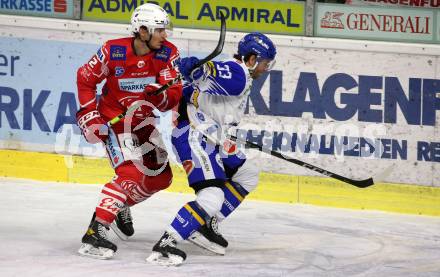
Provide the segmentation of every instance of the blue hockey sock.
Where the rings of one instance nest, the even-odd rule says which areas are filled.
[[[197,230],[206,223],[206,220],[210,218],[209,216],[203,209],[196,201],[191,201],[184,205],[178,212],[175,218],[171,224],[172,229],[179,234],[182,239],[186,240],[193,232]]]
[[[217,214],[218,219],[222,220],[231,214],[241,203],[248,194],[248,190],[247,192],[240,184],[230,181],[228,181],[222,189],[223,190],[225,199],[219,214]]]

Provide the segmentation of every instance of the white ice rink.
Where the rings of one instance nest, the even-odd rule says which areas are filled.
[[[135,276],[297,276],[440,276],[440,217],[413,216],[379,212],[347,210],[300,205],[277,204],[264,202],[246,201],[220,228],[230,243],[225,256],[214,256],[188,243],[181,245],[188,255],[186,263],[176,269],[146,264],[145,259],[153,246],[182,204],[194,198],[190,195],[160,193],[132,209],[136,233],[130,241],[124,242],[112,237],[119,248],[115,259],[105,261],[90,259],[77,255],[80,240],[90,220],[101,186],[52,183],[0,178],[1,211],[0,224],[0,276],[122,276],[126,277]]]

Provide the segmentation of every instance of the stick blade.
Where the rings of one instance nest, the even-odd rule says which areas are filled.
[[[363,180],[353,180],[349,182],[350,184],[355,186],[359,188],[366,188],[370,186],[374,185],[374,181],[373,178],[370,177],[370,178]]]
[[[381,182],[385,180],[392,172],[394,168],[394,165],[390,165],[392,166],[389,166],[374,178],[375,180]],[[351,184],[357,186],[355,187],[364,188],[374,185],[375,183],[373,179],[373,178],[367,178],[369,179],[355,181],[355,182]]]

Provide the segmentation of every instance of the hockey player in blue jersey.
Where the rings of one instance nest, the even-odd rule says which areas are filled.
[[[212,252],[223,255],[228,243],[218,231],[218,224],[233,212],[250,192],[256,188],[258,181],[259,169],[229,140],[225,134],[231,126],[237,126],[242,118],[251,89],[252,81],[271,69],[275,61],[276,49],[272,41],[263,34],[255,32],[245,35],[239,43],[237,52],[231,60],[218,62],[211,61],[200,67],[192,70],[199,60],[195,57],[182,58],[179,69],[186,82],[183,91],[184,96],[179,105],[178,126],[173,130],[172,143],[177,157],[187,173],[189,185],[193,188],[196,194],[196,199],[184,205],[161,238],[153,248],[153,252],[146,260],[151,263],[167,265],[179,265],[185,260],[186,254],[176,246],[181,240],[188,240]]]

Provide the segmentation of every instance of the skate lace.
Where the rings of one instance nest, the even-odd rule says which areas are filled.
[[[160,241],[160,246],[162,247],[169,246],[176,247],[176,242],[172,236],[168,236],[164,238]]]
[[[97,230],[100,237],[104,239],[107,239],[107,231],[105,227],[106,226],[104,226],[100,224],[98,224],[98,226]]]
[[[212,230],[215,234],[220,235],[218,227],[218,221],[216,217],[212,217],[210,224],[210,226]]]
[[[129,207],[127,206],[126,206],[120,210],[119,214],[121,219],[122,219],[123,223],[127,223],[132,222],[131,212]]]

